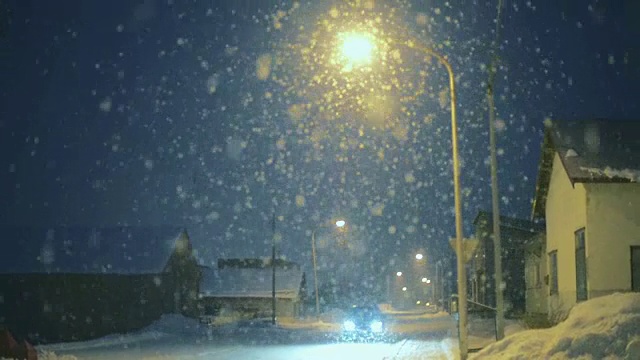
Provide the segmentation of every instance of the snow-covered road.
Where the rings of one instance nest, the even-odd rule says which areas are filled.
[[[243,359],[265,360],[292,359],[455,359],[457,351],[456,329],[454,320],[448,316],[394,316],[391,326],[389,339],[384,342],[342,342],[339,337],[339,327],[335,324],[283,326],[276,327],[234,326],[210,329],[205,332],[191,330],[187,332],[163,331],[156,329],[138,334],[110,338],[92,342],[61,344],[44,347],[60,356],[68,355],[68,359],[111,360],[200,359],[204,360]]]
[[[89,351],[77,351],[72,353],[79,359],[104,360],[120,360],[191,359],[213,360],[234,359],[272,360],[281,359],[324,359],[346,359],[350,360],[359,359],[454,359],[457,348],[454,339],[428,340],[411,340],[406,339],[393,343],[342,343],[308,344],[264,345],[225,344],[199,344],[185,343],[181,344],[161,343],[149,344],[124,348],[93,349]]]

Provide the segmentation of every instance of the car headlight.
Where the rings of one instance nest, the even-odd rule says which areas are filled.
[[[344,321],[343,326],[346,331],[353,331],[356,329],[356,325],[353,321],[349,320],[345,320],[347,321]]]
[[[378,321],[374,321],[370,324],[370,328],[372,332],[382,332],[383,328],[383,324],[382,322],[377,320]]]

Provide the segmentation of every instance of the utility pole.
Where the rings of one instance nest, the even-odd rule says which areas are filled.
[[[275,211],[272,216],[272,257],[271,261],[272,265],[272,325],[276,325],[276,224]]]
[[[503,0],[498,0],[497,16],[496,21],[496,36],[491,48],[491,63],[489,71],[489,79],[487,89],[487,97],[489,109],[489,126],[491,169],[492,203],[493,225],[494,261],[494,270],[496,301],[496,336],[498,340],[504,338],[504,307],[503,288],[502,263],[500,220],[499,193],[497,173],[496,139],[495,128],[496,116],[495,111],[494,90],[495,78],[497,63],[497,49],[499,38],[501,22],[501,13],[503,4]]]

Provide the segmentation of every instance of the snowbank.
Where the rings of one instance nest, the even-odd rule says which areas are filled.
[[[196,336],[206,334],[208,328],[206,325],[202,324],[196,319],[190,318],[177,314],[166,314],[146,328],[141,331],[145,332],[158,333],[169,335],[177,335],[175,334]]]
[[[567,319],[556,326],[548,329],[521,331],[493,344],[471,357],[473,359],[521,359],[525,358],[546,359],[603,359],[607,358],[640,359],[640,293],[617,293],[612,295],[595,298],[576,305],[571,310]]]
[[[39,352],[38,357],[39,360],[77,360],[79,359],[75,356],[71,355],[58,355],[53,352],[49,351],[41,351],[43,352]]]
[[[206,334],[207,328],[196,320],[175,314],[166,314],[149,326],[136,332],[123,334],[114,334],[93,340],[45,345],[37,347],[39,351],[49,352],[49,356],[55,360],[55,355],[54,351],[64,351],[106,347],[136,343],[158,339],[174,335],[178,335],[197,336]]]
[[[478,318],[471,315],[469,321],[469,330],[468,337],[469,335],[468,345],[470,349],[476,349],[485,347],[496,342],[495,318]],[[505,336],[508,336],[524,330],[524,328],[518,320],[509,319],[505,319],[505,329],[504,327]]]

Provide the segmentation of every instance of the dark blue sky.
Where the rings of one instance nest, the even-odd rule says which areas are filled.
[[[308,266],[310,230],[331,217],[345,217],[352,225],[349,236],[353,260],[380,263],[395,255],[402,261],[419,248],[439,257],[448,252],[447,238],[453,235],[453,191],[451,181],[449,111],[439,106],[439,93],[446,88],[446,72],[435,63],[426,67],[427,93],[409,106],[415,117],[399,116],[395,125],[383,131],[359,123],[358,113],[323,122],[306,113],[301,119],[291,119],[290,106],[304,101],[312,92],[290,95],[312,78],[310,73],[295,73],[308,64],[282,49],[306,47],[318,19],[329,18],[330,8],[349,9],[342,1],[292,4],[288,1],[43,1],[9,0],[0,45],[0,184],[5,191],[0,200],[0,223],[31,225],[182,225],[188,228],[204,263],[226,256],[265,256],[269,254],[271,213],[275,207],[282,239],[281,254]],[[499,133],[501,212],[506,215],[529,218],[544,119],[636,118],[640,71],[639,5],[632,1],[564,1],[505,1],[496,96],[498,116],[504,124]],[[491,209],[485,88],[496,1],[406,1],[376,1],[376,10],[386,19],[393,9],[398,10],[399,25],[436,47],[450,58],[457,76],[465,229],[471,235],[472,221],[479,209]],[[266,53],[284,62],[273,64],[267,80],[260,79],[257,64]],[[422,60],[410,58],[401,69],[406,76],[417,76]]]

